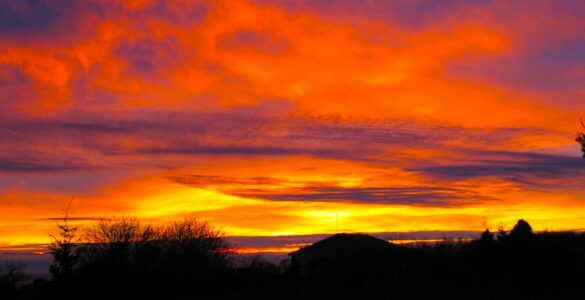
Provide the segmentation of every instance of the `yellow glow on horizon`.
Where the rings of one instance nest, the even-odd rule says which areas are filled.
[[[134,216],[147,222],[156,224],[187,216],[195,216],[220,227],[230,236],[259,236],[300,235],[342,231],[357,232],[388,232],[482,230],[484,219],[494,231],[499,225],[509,228],[520,218],[527,219],[535,230],[566,230],[584,228],[582,221],[585,217],[585,207],[582,203],[580,194],[539,192],[523,190],[513,183],[497,180],[485,179],[458,183],[454,186],[467,189],[489,199],[479,201],[475,199],[453,199],[451,204],[443,206],[389,203],[361,202],[357,199],[318,201],[291,200],[279,201],[261,198],[282,193],[296,193],[322,186],[343,190],[355,188],[381,187],[435,186],[419,176],[399,169],[383,169],[365,164],[294,157],[282,157],[264,161],[232,160],[232,165],[213,164],[200,168],[197,173],[229,174],[228,180],[201,182],[195,185],[177,183],[167,179],[173,175],[190,174],[196,171],[189,169],[174,170],[133,179],[119,185],[105,189],[97,195],[75,198],[72,206],[73,216],[87,217]],[[41,218],[60,217],[60,207],[68,202],[68,198],[53,197],[59,201],[49,207],[37,211],[25,205],[17,205],[26,194],[13,193],[8,195],[14,205],[0,212],[0,219],[13,221],[0,223],[0,244],[47,243],[49,233],[54,232],[55,221],[40,221]],[[260,170],[269,180],[261,184],[245,181],[250,168]],[[15,214],[26,211],[30,217],[28,221],[19,221]],[[251,198],[244,196],[248,191],[259,192],[258,196]],[[91,220],[74,221],[83,225],[91,224]],[[319,169],[303,169],[313,165],[320,165]],[[91,207],[102,207],[98,211]]]

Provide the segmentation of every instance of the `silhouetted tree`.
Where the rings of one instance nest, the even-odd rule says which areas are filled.
[[[210,291],[214,285],[218,286],[223,275],[230,266],[228,251],[229,245],[222,231],[205,222],[190,218],[159,226],[142,225],[137,218],[125,217],[101,219],[82,234],[81,254],[76,272],[77,286],[80,290],[100,290],[89,297],[107,297],[108,293],[119,291],[127,293],[119,296],[151,297],[153,292],[162,298],[169,297],[168,293],[183,294],[194,288],[203,291]],[[140,295],[132,294],[140,291]]]
[[[230,247],[221,230],[206,222],[202,222],[192,218],[188,218],[181,221],[176,221],[159,229],[160,232],[161,268],[165,268],[167,273],[174,274],[179,277],[209,277],[218,270],[227,268],[230,264],[230,260],[225,251]]]
[[[494,259],[495,251],[497,244],[494,234],[487,229],[482,233],[480,238],[477,243],[479,247],[479,251],[473,254],[477,255],[473,259],[477,260],[479,267],[483,271],[487,268],[491,267]]]
[[[578,132],[577,139],[576,137],[576,142],[577,142],[581,145],[581,149],[583,153],[583,157],[585,157],[585,133],[583,132]],[[585,125],[582,120],[580,120],[582,126],[585,130]]]
[[[150,227],[142,229],[137,219],[126,217],[120,217],[118,218],[101,218],[96,225],[90,228],[83,234],[83,238],[86,243],[83,258],[83,264],[100,264],[100,265],[118,268],[126,266],[131,260],[136,246],[140,243],[156,239],[155,237],[147,236],[146,232],[151,233]]]
[[[481,234],[480,241],[483,243],[491,244],[495,242],[494,234],[489,231],[490,230],[486,228],[484,232]]]
[[[508,233],[507,232],[503,226],[504,225],[500,225],[498,228],[497,239],[498,242],[502,242],[506,237]]]
[[[512,229],[510,232],[508,237],[511,239],[518,240],[525,240],[529,238],[533,235],[532,228],[524,219],[520,219]]]
[[[50,234],[51,242],[49,246],[50,251],[53,256],[53,263],[50,267],[49,271],[56,280],[66,280],[72,277],[80,255],[78,245],[78,239],[77,235],[78,227],[71,225],[69,218],[69,206],[63,211],[64,215],[62,221],[57,224],[59,232],[57,235]]]
[[[400,246],[392,246],[392,251],[384,251],[374,259],[372,264],[351,264],[352,260],[365,258],[364,254],[355,256],[337,246],[321,253],[328,255],[339,253],[338,265],[329,276],[337,276],[338,269],[346,275],[342,284],[330,284],[303,278],[294,265],[284,264],[281,269],[257,255],[249,256],[233,253],[221,230],[195,219],[187,219],[159,226],[144,226],[135,218],[114,218],[101,220],[82,234],[86,242],[77,245],[82,251],[69,285],[51,281],[13,290],[16,294],[29,292],[33,297],[26,296],[21,299],[273,299],[315,299],[319,298],[360,299],[387,298],[389,285],[398,299],[579,299],[582,295],[582,283],[585,279],[585,233],[565,232],[533,233],[531,226],[524,220],[520,219],[510,231],[500,227],[498,232],[490,232],[487,228],[478,240],[461,242],[448,241]],[[319,259],[316,264],[307,264],[313,268],[324,261]],[[231,258],[240,259],[238,264],[232,263]],[[366,244],[365,249],[372,247]]]
[[[535,266],[536,252],[534,245],[534,235],[532,231],[532,227],[524,219],[519,219],[508,235],[504,240],[503,246],[505,260],[508,265],[513,267],[514,271],[510,274],[516,274],[518,280],[522,279],[526,282],[535,273],[530,273]]]

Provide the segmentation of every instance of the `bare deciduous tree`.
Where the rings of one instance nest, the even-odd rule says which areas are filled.
[[[171,267],[178,271],[179,269],[199,270],[221,266],[225,266],[229,263],[223,250],[230,247],[221,230],[206,222],[190,218],[160,226],[142,225],[136,218],[128,217],[115,217],[113,218],[102,218],[94,226],[89,228],[83,235],[84,244],[81,265],[85,266],[89,265],[98,266],[98,265],[146,269]]]

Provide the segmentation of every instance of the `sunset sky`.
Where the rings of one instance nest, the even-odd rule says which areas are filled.
[[[46,242],[69,201],[73,219],[83,225],[102,216],[135,216],[154,224],[191,215],[219,225],[230,236],[262,236],[324,234],[338,231],[367,232],[453,231],[507,228],[523,217],[537,230],[575,230],[585,228],[585,161],[575,140],[585,109],[585,5],[584,1],[322,1],[20,1],[0,1],[0,246]]]

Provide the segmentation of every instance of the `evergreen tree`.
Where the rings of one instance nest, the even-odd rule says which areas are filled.
[[[51,265],[49,270],[55,280],[67,280],[71,278],[79,258],[78,240],[77,235],[78,227],[71,224],[69,217],[69,205],[64,211],[64,216],[62,221],[57,224],[59,232],[57,235],[50,234],[51,243],[49,247],[50,251],[53,256],[53,264]]]

